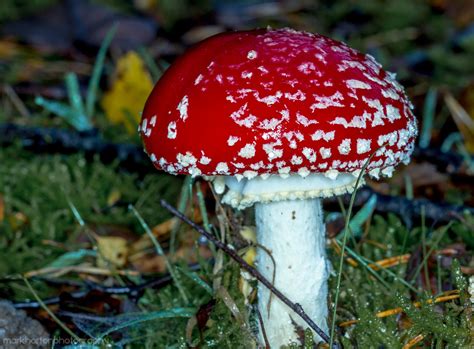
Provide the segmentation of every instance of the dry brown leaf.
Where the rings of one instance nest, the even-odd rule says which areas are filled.
[[[160,241],[167,237],[167,236],[178,223],[178,219],[175,217],[159,224],[152,228],[152,232],[155,237]],[[132,253],[136,253],[144,250],[154,245],[153,244],[148,235],[145,234],[137,241],[131,246]]]
[[[468,113],[454,97],[448,92],[445,96],[445,101],[452,116],[459,130],[463,137],[466,148],[471,154],[474,154],[474,115],[469,115]]]
[[[164,257],[154,254],[144,254],[140,258],[133,261],[132,264],[134,268],[141,273],[163,273],[167,270]]]

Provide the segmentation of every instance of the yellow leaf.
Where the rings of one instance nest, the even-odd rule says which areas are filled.
[[[105,267],[111,264],[117,267],[122,267],[126,264],[128,255],[128,248],[127,241],[123,238],[114,236],[110,236],[102,237],[97,236],[96,238],[99,255],[97,262],[98,266]]]
[[[138,54],[134,51],[130,51],[118,60],[115,73],[115,78],[111,88],[104,96],[100,102],[110,122],[114,124],[123,124],[130,134],[136,134],[136,130],[140,119],[140,114],[147,98],[153,87],[153,83],[150,75],[146,69],[144,63]]]
[[[252,246],[248,248],[248,249],[242,257],[248,264],[253,266],[256,259],[257,252],[255,247]]]

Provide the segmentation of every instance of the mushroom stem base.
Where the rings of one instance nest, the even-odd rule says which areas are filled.
[[[323,221],[323,215],[320,198],[301,200],[288,200],[276,202],[255,204],[257,232],[257,241],[265,248],[259,248],[257,255],[257,269],[269,280],[274,280],[273,285],[292,301],[300,304],[313,321],[327,334],[327,287],[328,269],[326,264],[325,243],[325,227]],[[267,288],[260,284],[258,290],[258,308],[262,316],[264,329],[271,348],[279,348],[292,342],[299,343],[295,325],[304,329],[308,328],[307,324],[295,313],[277,298],[273,296]],[[319,338],[315,333],[315,340]],[[263,344],[263,335],[261,339]]]

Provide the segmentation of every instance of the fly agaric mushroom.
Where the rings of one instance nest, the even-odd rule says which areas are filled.
[[[270,281],[275,266],[274,285],[295,303],[299,303],[316,324],[327,332],[327,285],[328,271],[325,250],[325,228],[320,200],[325,197],[352,192],[358,177],[367,161],[366,172],[377,179],[380,175],[390,176],[395,166],[401,162],[408,164],[417,132],[417,124],[404,90],[395,80],[394,75],[383,70],[373,57],[359,53],[342,43],[320,35],[286,29],[265,29],[215,35],[197,45],[172,64],[156,85],[145,106],[140,131],[148,154],[157,168],[175,174],[201,175],[213,179],[216,192],[223,195],[222,201],[238,209],[255,206],[257,239],[271,254],[259,249],[256,268]],[[258,287],[258,305],[270,346],[276,348],[297,340],[294,324],[307,327],[298,316],[276,298],[270,299],[270,290]]]

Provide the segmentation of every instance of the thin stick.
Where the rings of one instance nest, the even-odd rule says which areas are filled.
[[[262,333],[265,344],[265,349],[270,349],[270,347],[268,339],[266,333],[262,316],[258,308],[256,308],[256,312],[258,317],[261,328]]]
[[[243,268],[266,287],[285,304],[297,314],[327,343],[329,342],[329,336],[319,327],[314,322],[303,309],[301,305],[297,303],[294,303],[283,294],[276,288],[261,274],[238,255],[237,252],[226,245],[207,232],[203,227],[195,223],[177,210],[166,201],[161,199],[160,204],[178,218],[206,237],[207,239],[215,244],[217,248],[222,250],[239,264]],[[333,348],[338,349],[340,348],[338,344],[334,343]]]
[[[8,84],[4,84],[3,89],[5,93],[10,99],[15,108],[16,108],[23,118],[24,117],[29,117],[32,115],[31,114],[21,99],[17,94],[13,88]]]
[[[84,286],[85,288],[75,291],[69,293],[72,298],[77,299],[83,297],[88,293],[93,290],[110,295],[122,295],[130,297],[135,300],[137,300],[142,296],[144,291],[148,289],[160,289],[170,284],[174,280],[168,272],[162,276],[146,281],[140,284],[125,286],[114,286],[106,287],[99,284],[88,282],[84,284],[77,282],[73,282],[69,280],[62,280],[40,279],[46,283],[60,285],[66,285],[76,287],[80,287]],[[34,309],[39,308],[43,305],[36,301],[23,301],[19,302],[13,302],[14,307],[18,309]],[[60,303],[60,297],[50,297],[42,300],[42,304],[49,305]],[[189,271],[195,271],[199,270],[200,266],[199,264],[188,265]],[[5,282],[10,282],[19,281],[16,279],[0,279],[0,283]]]

